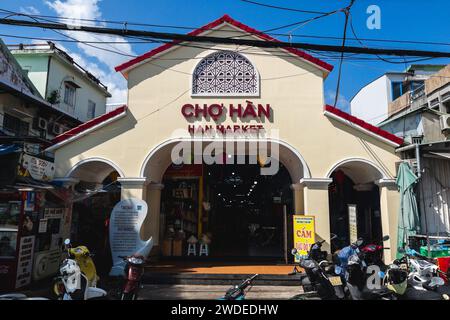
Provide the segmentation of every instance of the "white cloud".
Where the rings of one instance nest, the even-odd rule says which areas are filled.
[[[39,15],[40,13],[40,11],[34,7],[32,6],[28,6],[26,7],[20,7],[19,12],[20,10],[20,13],[31,15]]]
[[[125,42],[124,38],[112,35],[104,35],[75,31],[67,31],[66,34],[75,39],[82,42],[99,42],[101,43],[91,45],[105,49],[117,51],[123,53],[123,55],[109,52],[86,45],[82,43],[76,44],[82,54],[70,53],[77,63],[83,66],[90,72],[96,76],[107,86],[113,97],[107,103],[121,103],[126,101],[127,88],[125,79],[119,74],[115,72],[114,67],[130,59],[135,55],[129,43],[116,43],[119,42]],[[56,0],[44,2],[61,18],[71,18],[71,20],[61,20],[65,23],[72,25],[88,25],[103,26],[102,22],[90,22],[79,19],[102,20],[102,14],[99,5],[100,0]],[[102,44],[101,42],[113,42],[110,44]],[[92,62],[96,60],[97,63]]]
[[[350,110],[350,103],[348,99],[344,96],[341,94],[339,94],[336,107],[344,111],[349,112]],[[334,103],[336,92],[333,90],[327,90],[325,94],[325,100],[326,104],[333,105],[334,105]]]

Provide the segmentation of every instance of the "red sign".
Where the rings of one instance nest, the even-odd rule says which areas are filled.
[[[269,104],[254,104],[250,101],[246,101],[246,104],[229,104],[227,108],[223,103],[221,104],[216,103],[214,104],[186,104],[181,107],[181,112],[186,119],[199,118],[209,119],[210,118],[216,121],[227,115],[232,118],[249,118],[258,119],[264,118],[271,119],[272,115],[272,110]]]

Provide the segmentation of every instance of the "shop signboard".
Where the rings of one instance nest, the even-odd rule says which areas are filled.
[[[20,160],[19,164],[19,168],[18,175],[24,177],[30,176],[34,179],[38,181],[42,181],[47,182],[52,180],[54,175],[55,169],[54,164],[49,161],[41,159],[40,158],[23,153]]]
[[[113,265],[110,275],[115,276],[121,275],[123,272],[125,264],[119,256],[128,256],[136,253],[147,257],[153,244],[152,237],[147,241],[142,241],[140,235],[142,225],[147,215],[148,209],[147,203],[141,199],[133,198],[120,201],[113,209],[110,219],[110,227],[109,231]]]
[[[293,225],[294,245],[298,253],[295,258],[295,262],[299,262],[299,258],[306,255],[310,249],[311,245],[315,243],[315,220],[314,216],[294,215],[293,218]]]
[[[33,263],[34,246],[35,240],[35,236],[28,236],[26,237],[22,237],[20,241],[18,257],[17,265],[16,282],[16,288],[20,288],[27,285],[31,282],[31,275]]]
[[[348,207],[349,227],[349,233],[350,243],[354,243],[356,242],[358,238],[357,229],[357,206],[349,203]]]

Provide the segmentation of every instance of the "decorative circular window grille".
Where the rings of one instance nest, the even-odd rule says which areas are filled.
[[[197,66],[193,75],[193,86],[192,93],[195,95],[231,95],[254,96],[259,94],[259,77],[257,71],[248,59],[237,53],[229,51],[221,51],[212,54],[204,58]]]

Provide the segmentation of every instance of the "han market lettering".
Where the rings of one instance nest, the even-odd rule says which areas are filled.
[[[228,117],[234,120],[238,119],[247,121],[254,120],[261,122],[265,119],[272,120],[272,110],[269,104],[255,104],[247,100],[245,104],[230,104],[226,107],[223,103],[203,104],[186,104],[181,107],[181,112],[184,117],[189,120],[201,120],[202,118],[208,121],[212,119],[216,122],[223,122]],[[214,125],[188,125],[189,134],[202,133],[202,134],[216,131],[222,134],[233,133],[259,133],[260,131],[264,131],[264,126],[260,124],[245,124],[225,125],[218,124]]]

